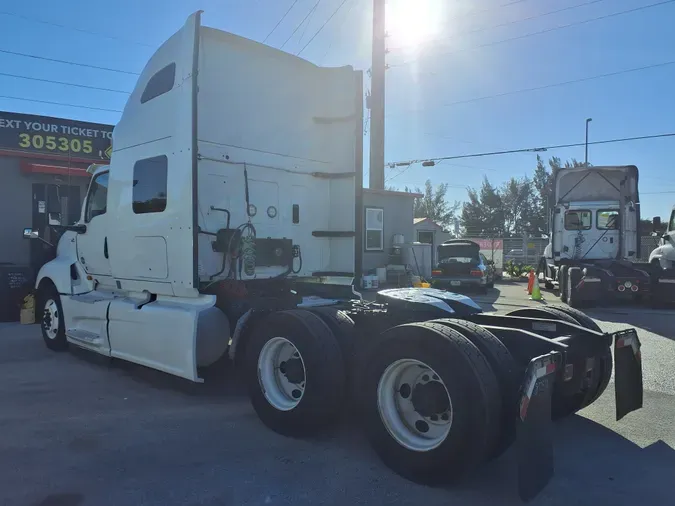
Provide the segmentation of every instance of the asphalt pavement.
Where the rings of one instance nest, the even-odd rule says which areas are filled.
[[[513,450],[479,470],[477,474],[454,488],[431,488],[412,484],[389,471],[375,456],[359,430],[357,419],[348,419],[322,436],[302,440],[281,437],[260,424],[233,372],[202,385],[187,385],[146,369],[98,359],[81,352],[52,353],[43,346],[38,327],[0,323],[0,504],[9,506],[150,505],[172,506],[221,505],[384,505],[469,506],[521,504],[516,493],[515,456]],[[645,408],[615,422],[613,383],[598,401],[580,414],[555,424],[556,477],[531,505],[672,504],[675,458],[675,311],[656,312],[631,308],[611,308],[588,311],[606,331],[635,326],[642,341],[645,382]],[[522,285],[500,285],[487,296],[476,297],[487,310],[507,311],[528,302]],[[545,303],[557,303],[553,294],[545,294]]]

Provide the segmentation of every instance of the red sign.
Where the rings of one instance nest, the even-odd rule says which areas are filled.
[[[501,239],[467,238],[465,239],[470,240],[478,244],[481,250],[499,250],[503,249],[503,240]]]

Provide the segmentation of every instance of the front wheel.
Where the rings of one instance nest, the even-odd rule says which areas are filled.
[[[581,269],[577,267],[570,267],[568,270],[568,275],[566,284],[567,296],[567,304],[571,307],[576,308],[580,306],[581,302],[578,289],[578,286],[581,281],[582,277]]]
[[[567,278],[568,266],[564,265],[560,267],[558,272],[559,290],[560,296],[560,300],[565,303],[567,302]]]
[[[65,333],[65,325],[60,295],[53,286],[49,286],[41,290],[39,298],[39,306],[41,310],[40,322],[43,340],[48,348],[54,351],[64,351],[68,349],[68,344]]]

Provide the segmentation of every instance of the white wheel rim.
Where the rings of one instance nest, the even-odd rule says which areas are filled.
[[[56,339],[59,327],[59,319],[60,317],[58,307],[56,303],[53,299],[48,299],[45,304],[43,314],[42,325],[46,335],[50,339]]]
[[[402,446],[412,451],[423,452],[435,449],[445,441],[451,429],[453,418],[453,411],[451,398],[445,385],[438,374],[428,364],[412,359],[400,359],[387,367],[380,379],[377,392],[379,414],[390,435]]]
[[[274,337],[264,345],[259,355],[258,364],[258,377],[260,385],[267,401],[275,408],[281,411],[289,411],[295,408],[301,401],[305,391],[306,377],[305,364],[299,351],[290,341],[282,337]]]

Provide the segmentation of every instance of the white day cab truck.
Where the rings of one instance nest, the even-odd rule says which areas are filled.
[[[615,368],[617,419],[642,406],[642,376],[638,336],[633,328],[606,335],[584,314],[566,306],[516,309],[508,315],[486,314],[468,297],[433,289],[395,289],[379,291],[376,302],[365,302],[352,286],[358,280],[363,248],[362,165],[362,73],[348,68],[323,68],[264,45],[201,25],[198,12],[149,59],[114,131],[111,165],[91,167],[92,178],[78,223],[63,228],[55,259],[42,267],[36,281],[39,319],[45,344],[57,352],[75,346],[201,383],[202,372],[226,356],[240,365],[254,410],[265,425],[282,434],[304,436],[332,424],[354,401],[370,441],[384,463],[403,476],[420,483],[435,484],[457,479],[518,441],[519,493],[525,500],[537,495],[553,474],[551,420],[574,413],[593,402],[605,389]],[[24,235],[33,239],[37,234],[26,228]]]
[[[657,260],[650,259],[649,263],[639,261],[640,249],[640,205],[638,187],[638,169],[634,166],[607,166],[603,167],[578,167],[561,169],[556,173],[550,209],[550,239],[538,269],[543,272],[546,287],[551,289],[558,285],[561,300],[573,307],[619,299],[647,300],[656,305],[675,299],[675,271],[668,269]]]
[[[675,206],[673,206],[666,228],[664,232],[659,233],[662,227],[661,217],[653,217],[653,236],[660,236],[658,247],[651,252],[649,259],[650,264],[657,270],[671,271],[675,270]]]

